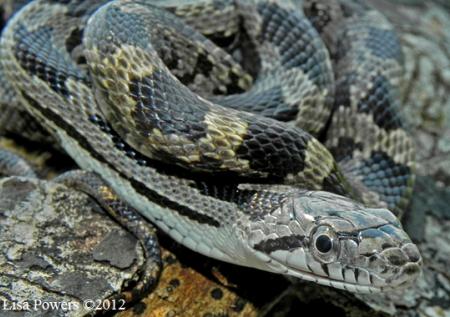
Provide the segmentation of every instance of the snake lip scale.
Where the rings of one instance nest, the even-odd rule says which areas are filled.
[[[66,1],[34,0],[19,11],[7,24],[0,42],[0,73],[12,87],[22,107],[45,127],[82,169],[94,172],[103,178],[123,200],[178,242],[199,253],[227,262],[291,276],[356,293],[374,293],[409,286],[421,272],[422,260],[418,249],[404,231],[396,215],[401,215],[410,199],[414,182],[414,148],[398,109],[397,89],[401,80],[401,47],[392,26],[380,13],[358,0],[193,0],[189,1],[127,0]]]

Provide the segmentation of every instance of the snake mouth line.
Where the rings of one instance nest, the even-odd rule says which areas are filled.
[[[297,276],[304,280],[314,282],[326,286],[328,286],[348,291],[355,293],[380,293],[388,289],[369,285],[363,285],[355,283],[327,278],[315,275],[309,272],[305,271],[301,271],[286,264],[279,262],[277,263],[284,265],[287,269],[285,274]]]
[[[364,294],[378,293],[400,289],[404,288],[410,284],[410,281],[406,281],[395,286],[390,286],[387,282],[385,286],[364,285],[343,280],[339,280],[329,277],[319,276],[307,271],[300,270],[278,260],[264,254],[268,259],[265,261],[267,265],[273,267],[273,263],[282,267],[277,271],[281,274],[297,277],[303,280],[317,283],[322,285],[336,288],[348,291],[354,293],[366,293]],[[401,276],[401,271],[395,274],[395,276]],[[418,263],[408,262],[420,266],[420,262]],[[356,268],[348,267],[346,268],[355,270]]]

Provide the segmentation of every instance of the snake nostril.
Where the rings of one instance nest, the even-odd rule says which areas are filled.
[[[385,258],[388,262],[390,264],[394,266],[402,266],[407,263],[409,262],[409,257],[404,251],[403,253],[401,249],[397,248],[391,248],[384,250],[382,253]]]
[[[406,258],[403,257],[399,255],[391,255],[388,257],[388,261],[393,265],[395,265],[399,266],[404,264],[407,263]]]

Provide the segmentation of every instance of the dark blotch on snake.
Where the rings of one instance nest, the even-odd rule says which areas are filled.
[[[292,250],[304,246],[304,236],[298,235],[292,235],[290,236],[284,236],[279,238],[264,240],[254,245],[254,249],[269,254],[272,252],[279,250],[283,250],[287,251]]]
[[[371,113],[374,121],[378,126],[388,131],[403,127],[397,103],[395,96],[392,95],[393,88],[386,77],[381,75],[379,75],[372,79],[372,88],[367,93],[366,97],[359,100],[358,105],[358,111],[364,113]]]
[[[241,182],[245,182],[249,184],[252,180],[251,179],[245,180],[238,176],[233,182],[232,176],[226,174],[227,184],[216,184],[217,178],[211,182],[197,181],[194,187],[198,189],[200,194],[235,203],[242,212],[248,215],[250,220],[256,222],[264,219],[269,214],[277,210],[282,203],[286,200],[286,194],[282,193],[267,191],[259,191],[247,189],[239,189],[238,186]]]
[[[210,111],[207,105],[202,103],[196,98],[186,88],[176,92],[171,90],[174,86],[173,79],[163,72],[156,71],[151,74],[141,79],[131,79],[129,85],[130,95],[136,102],[132,115],[136,123],[136,130],[144,137],[154,128],[160,130],[164,135],[175,134],[190,140],[194,142],[202,138],[205,138],[207,133],[207,126],[204,122],[205,115]]]
[[[355,150],[362,150],[363,148],[362,144],[359,142],[355,142],[357,141],[353,138],[344,136],[340,136],[337,145],[332,147],[329,147],[330,152],[332,153],[336,161],[339,162],[343,161],[347,159],[351,159]]]
[[[159,56],[170,71],[177,75],[176,77],[185,85],[192,85],[198,75],[202,75],[208,79],[215,65],[208,59],[208,53],[200,49],[193,46],[192,43],[181,38],[180,35],[172,33],[167,34],[162,31],[155,36],[155,42],[153,45]],[[172,39],[178,39],[181,41],[185,41],[186,48],[181,49],[173,43],[179,44]],[[186,51],[191,53],[192,56],[186,56]],[[186,67],[186,60],[189,60],[189,67]],[[195,64],[191,63],[193,62],[186,57],[189,57],[193,60],[195,60]]]
[[[356,73],[350,72],[338,79],[336,83],[335,94],[334,108],[335,110],[342,106],[345,107],[349,107],[352,103],[352,99],[350,90],[351,88],[351,84],[356,82],[358,77]]]
[[[43,3],[58,4],[68,4],[72,2],[72,0],[46,0],[42,2],[45,2]]]
[[[298,68],[302,70],[304,74],[308,74],[308,78],[320,88],[331,88],[332,79],[329,74],[325,56],[327,55],[323,48],[315,39],[319,37],[317,31],[311,27],[310,22],[297,12],[282,8],[278,4],[262,2],[258,6],[258,10],[262,17],[261,41],[272,43],[280,54],[280,60],[282,65],[287,69]],[[286,41],[286,38],[291,38],[293,41]]]
[[[330,7],[325,7],[327,3],[320,3],[312,1],[309,1],[304,3],[303,10],[304,12],[316,30],[320,33],[330,24],[333,20],[332,16],[330,16]]]
[[[17,31],[14,35],[14,39],[16,43],[14,50],[15,56],[19,62],[22,68],[30,74],[36,76],[45,82],[48,82],[52,90],[65,96],[69,96],[69,92],[66,86],[66,82],[71,76],[75,80],[87,84],[87,81],[83,74],[72,64],[68,62],[66,57],[59,53],[53,46],[52,35],[53,29],[49,27],[40,27],[30,33],[23,25],[19,25]]]
[[[80,47],[82,45],[82,41],[83,33],[84,30],[79,28],[75,28],[71,33],[67,39],[66,38],[65,44],[67,52],[72,53],[72,52],[76,47]]]
[[[262,118],[261,120],[252,122],[251,119],[246,119],[246,114],[242,114],[243,119],[249,123],[244,140],[236,152],[241,159],[248,160],[252,170],[268,173],[281,178],[289,174],[296,174],[304,170],[307,145],[312,138],[309,134],[298,129],[291,129],[283,125],[273,124],[272,121],[267,121]]]

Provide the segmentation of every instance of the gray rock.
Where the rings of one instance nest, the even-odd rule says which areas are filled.
[[[121,292],[129,281],[135,280],[139,270],[145,261],[141,247],[137,240],[100,211],[100,207],[88,196],[65,187],[48,181],[15,177],[0,179],[0,229],[0,303],[12,308],[14,303],[29,303],[31,310],[20,310],[10,315],[19,316],[81,316],[93,310],[83,306],[83,300],[103,300]],[[61,309],[53,311],[45,309],[34,311],[34,304],[43,302],[67,303],[72,305],[72,309],[65,311]],[[6,311],[2,309],[1,316]]]

